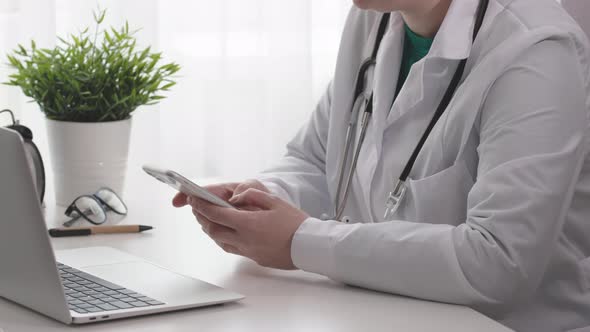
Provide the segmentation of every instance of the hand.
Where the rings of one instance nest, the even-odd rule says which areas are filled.
[[[273,195],[258,189],[250,188],[237,195],[233,195],[229,202],[238,207],[245,206],[259,208],[255,211],[239,210],[217,206],[196,197],[190,197],[187,201],[193,208],[193,212],[203,229],[221,248],[227,252],[248,257],[263,266],[281,269],[296,269],[291,258],[291,245],[294,234],[299,227],[308,217],[306,213]]]

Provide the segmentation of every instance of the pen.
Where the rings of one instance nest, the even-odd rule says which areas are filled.
[[[153,226],[137,225],[118,225],[114,226],[105,226],[91,227],[69,228],[54,228],[49,230],[49,235],[53,237],[61,237],[80,236],[84,236],[96,234],[104,234],[127,233],[137,233],[153,229]]]

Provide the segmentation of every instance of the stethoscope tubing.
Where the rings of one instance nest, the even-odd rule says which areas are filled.
[[[360,98],[363,94],[363,82],[366,74],[370,68],[376,64],[376,59],[371,57],[362,63],[356,77],[355,94],[355,99],[353,102],[351,116],[347,128],[345,140],[344,154],[340,163],[340,169],[335,201],[334,212],[335,218],[339,220],[344,209],[340,207],[341,202],[340,197],[342,190],[342,186],[351,149],[353,142],[353,137],[358,119],[358,113],[363,105],[362,104],[368,101],[371,105],[367,104],[364,109],[363,123],[365,127],[368,125],[372,108],[372,95],[368,99]],[[344,197],[342,201],[342,206],[344,206],[347,200],[349,188],[352,177],[349,171],[345,184]],[[356,166],[356,160],[358,160],[359,148],[361,144],[358,144],[353,160],[352,169]],[[361,143],[364,138],[365,134],[361,133],[359,141]]]
[[[382,18],[379,26],[375,42],[371,56],[360,65],[355,82],[354,92],[354,96],[351,107],[351,115],[347,129],[344,155],[341,160],[339,176],[334,207],[334,216],[339,221],[344,209],[349,193],[350,182],[352,181],[352,174],[358,160],[360,150],[372,112],[373,94],[367,99],[360,100],[359,97],[363,95],[365,76],[371,67],[375,66],[380,43],[385,33],[391,14],[386,12]],[[353,160],[353,163],[346,180],[344,198],[341,202],[340,196],[345,173],[353,140],[353,134],[355,132],[358,114],[355,110],[360,111],[361,105],[357,105],[360,101],[368,103],[365,105],[362,125],[364,128],[361,132]]]
[[[344,189],[344,196],[342,202],[344,204],[338,204],[335,216],[337,220],[340,220],[343,214],[345,206],[345,203],[348,199],[350,192],[350,184],[351,184],[354,172],[348,172],[348,173]],[[359,137],[359,142],[364,141],[370,119],[371,119],[372,113],[368,112],[363,112],[363,118],[361,121],[361,131]],[[362,144],[359,144],[355,150],[351,166],[351,170],[356,168]],[[345,157],[349,153],[345,153]]]

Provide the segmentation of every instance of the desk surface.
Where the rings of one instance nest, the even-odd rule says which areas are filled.
[[[174,209],[170,204],[173,191],[146,177],[139,177],[126,185],[140,190],[127,190],[125,197],[130,213],[126,218],[112,223],[146,224],[156,227],[153,231],[140,234],[104,235],[85,237],[52,239],[54,250],[93,246],[110,246],[145,258],[158,264],[245,295],[245,299],[237,303],[218,306],[101,323],[79,327],[70,327],[0,298],[0,331],[6,332],[69,331],[75,329],[89,331],[227,331],[402,331],[502,332],[510,330],[469,308],[417,300],[345,286],[321,276],[299,271],[281,271],[263,268],[246,259],[225,253],[204,235],[188,209]],[[63,220],[63,208],[54,207],[50,193],[46,210],[47,225],[53,227]]]

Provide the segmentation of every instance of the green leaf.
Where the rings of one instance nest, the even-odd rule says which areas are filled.
[[[105,18],[106,14],[106,8],[105,10],[101,10],[99,6],[96,11],[93,11],[93,16],[95,21],[98,25],[102,24]]]
[[[19,51],[20,52],[16,54],[18,54],[26,57],[27,56],[27,52],[25,48],[20,44],[18,44]]]
[[[171,82],[169,83],[168,83],[161,87],[161,90],[167,91],[168,90],[175,85],[176,85],[176,82]]]

